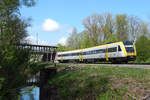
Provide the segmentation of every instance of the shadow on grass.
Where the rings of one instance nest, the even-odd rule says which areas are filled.
[[[109,91],[111,85],[108,80],[109,80],[108,77],[99,75],[93,75],[92,72],[88,71],[90,69],[86,69],[87,71],[76,70],[72,71],[62,71],[60,72],[52,78],[49,82],[49,84],[55,87],[57,87],[56,92],[57,96],[54,96],[58,98],[57,99],[53,98],[53,100],[58,100],[59,97],[59,100],[94,100],[98,99],[101,95],[102,94],[107,93],[105,92]]]

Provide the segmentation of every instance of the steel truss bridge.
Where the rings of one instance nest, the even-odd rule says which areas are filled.
[[[39,55],[42,56],[42,60],[40,61],[45,62],[54,62],[57,51],[57,47],[56,46],[42,45],[28,44],[18,44],[17,47],[19,49],[29,49],[30,52],[35,55]]]

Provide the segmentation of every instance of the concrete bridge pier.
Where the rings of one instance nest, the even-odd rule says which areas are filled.
[[[56,73],[57,69],[56,71],[56,68],[50,68],[46,69],[41,69],[40,72],[40,98],[39,96],[40,100],[51,100],[51,87],[49,83],[48,82],[49,79],[53,77]]]

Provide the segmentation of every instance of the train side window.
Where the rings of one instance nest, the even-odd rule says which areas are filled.
[[[94,49],[93,54],[96,54],[96,50],[95,51]]]
[[[108,48],[108,52],[111,52],[112,50],[112,48]]]
[[[91,53],[91,54],[95,54],[96,52],[96,50],[92,50]]]
[[[98,50],[94,51],[97,53],[105,53],[105,49],[100,49]]]
[[[78,56],[78,53],[75,53],[75,56]]]
[[[114,48],[108,48],[108,52],[116,52],[117,51],[117,47],[112,47]]]
[[[113,52],[116,52],[117,51],[117,47],[114,47],[113,50]]]
[[[121,51],[121,47],[119,45],[118,47],[118,51]]]
[[[77,56],[77,53],[73,53],[72,56]]]
[[[86,55],[86,52],[83,52],[83,55]]]
[[[105,50],[104,48],[102,53],[105,53],[106,52],[106,48]]]
[[[108,48],[108,52],[111,52],[111,48]]]
[[[75,53],[72,53],[72,56],[75,56]]]

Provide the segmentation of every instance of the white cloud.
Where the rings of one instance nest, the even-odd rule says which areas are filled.
[[[65,45],[67,40],[67,38],[63,37],[59,39],[61,40],[58,41],[58,43]]]
[[[55,21],[49,18],[45,20],[42,26],[43,31],[50,32],[55,32],[59,30],[60,29],[60,25]]]

